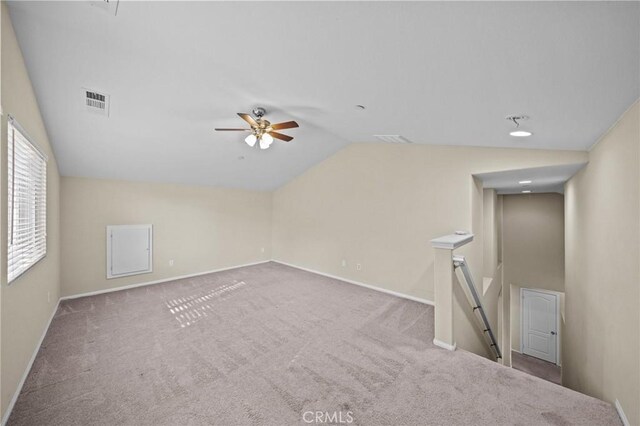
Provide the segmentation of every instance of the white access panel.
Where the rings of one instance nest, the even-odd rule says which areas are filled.
[[[107,242],[107,279],[146,273],[152,272],[152,225],[146,224],[144,225],[127,225],[107,226],[106,232]]]

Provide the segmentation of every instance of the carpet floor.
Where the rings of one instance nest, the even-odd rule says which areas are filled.
[[[433,307],[395,297],[275,263],[268,263],[177,281],[66,301],[61,303],[10,418],[9,425],[274,425],[337,424],[368,425],[621,425],[612,405],[503,366],[461,350],[450,352],[433,346]]]
[[[562,383],[561,374],[561,367],[549,362],[524,354],[512,351],[512,367],[518,370],[543,379],[560,385]]]

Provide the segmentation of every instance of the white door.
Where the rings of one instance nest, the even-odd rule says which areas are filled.
[[[549,293],[526,289],[522,289],[522,302],[521,306],[522,318],[522,331],[521,336],[523,353],[555,364],[557,361],[557,338],[558,340],[557,329],[558,319],[557,317],[558,299],[556,294]]]

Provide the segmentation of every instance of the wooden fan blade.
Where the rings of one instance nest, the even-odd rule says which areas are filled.
[[[282,140],[286,142],[288,142],[292,140],[294,138],[277,132],[269,132],[270,135],[274,138]]]
[[[237,113],[238,115],[239,116],[247,122],[253,127],[257,127],[258,125],[258,124],[249,114],[243,113]]]
[[[215,131],[251,131],[251,129],[233,128],[215,128]]]
[[[294,121],[288,121],[290,122],[286,122],[274,124],[271,125],[271,128],[275,130],[279,130],[299,127],[298,123]]]

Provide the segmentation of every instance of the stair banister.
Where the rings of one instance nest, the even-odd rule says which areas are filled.
[[[455,272],[453,262],[453,251],[469,243],[473,240],[473,234],[467,233],[455,233],[430,240],[431,244],[435,251],[434,272],[434,302],[435,306],[434,327],[434,337],[433,344],[449,350],[456,350],[456,344],[454,335],[453,312],[453,286],[455,282]]]
[[[487,334],[489,341],[489,345],[493,350],[497,359],[502,359],[502,354],[499,345],[485,312],[482,302],[477,292],[473,278],[464,256],[455,255],[453,258],[453,263],[455,268],[460,268],[463,273],[466,283],[473,300],[473,312],[478,313],[482,322],[483,329],[482,332]]]

